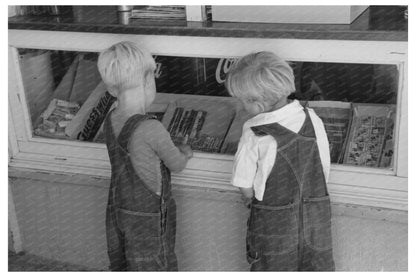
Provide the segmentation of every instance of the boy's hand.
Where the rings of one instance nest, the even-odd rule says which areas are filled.
[[[182,144],[178,146],[178,147],[183,154],[185,154],[185,156],[189,159],[193,157],[193,151],[189,145],[185,144]]]
[[[243,194],[242,197],[243,203],[245,207],[250,209],[251,208],[252,198],[246,198]]]
[[[242,194],[242,198],[244,206],[248,208],[252,208],[251,207],[252,200],[254,196],[254,192],[253,188],[247,188],[241,187],[239,188]]]

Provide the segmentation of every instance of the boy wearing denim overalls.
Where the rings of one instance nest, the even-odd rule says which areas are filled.
[[[323,123],[313,110],[302,107],[297,100],[289,101],[286,96],[295,91],[293,71],[289,64],[271,52],[260,52],[246,55],[234,64],[227,75],[226,86],[231,95],[240,99],[245,110],[254,116],[246,121],[234,161],[232,180],[232,184],[240,188],[247,206],[251,209],[248,224],[246,241],[248,262],[251,266],[250,271],[334,271],[332,248],[330,201],[326,183],[328,179],[330,163],[329,146]]]
[[[106,119],[104,128],[106,137],[106,142],[111,164],[111,182],[106,213],[106,223],[107,245],[111,271],[177,271],[177,261],[174,250],[176,227],[176,206],[171,194],[170,171],[180,172],[192,156],[192,150],[188,145],[174,146],[169,134],[162,124],[153,117],[146,114],[149,107],[155,98],[156,91],[154,73],[156,66],[151,54],[133,42],[120,42],[101,52],[98,61],[99,71],[109,93],[117,98],[116,107],[109,112]]]

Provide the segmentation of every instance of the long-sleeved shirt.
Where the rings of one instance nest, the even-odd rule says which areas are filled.
[[[166,166],[173,172],[179,172],[185,168],[187,161],[186,156],[174,145],[168,132],[162,124],[162,123],[156,120],[150,119],[142,122],[134,132],[128,146],[128,150],[130,153],[130,157],[135,171],[150,189],[160,195],[161,191],[161,180],[160,161],[163,161]]]

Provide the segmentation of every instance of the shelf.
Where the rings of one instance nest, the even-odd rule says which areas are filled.
[[[118,25],[116,9],[114,5],[114,12],[108,12],[109,6],[105,6],[106,11],[102,13],[97,12],[86,18],[78,18],[74,16],[18,16],[10,17],[8,23],[8,29],[54,31],[100,33],[157,35],[180,36],[215,37],[273,38],[290,39],[348,40],[381,41],[408,41],[408,31],[407,21],[403,15],[404,7],[400,6],[372,6],[368,9],[351,24],[291,24],[257,23],[209,22],[194,22],[182,20],[154,20],[132,19],[129,25]]]

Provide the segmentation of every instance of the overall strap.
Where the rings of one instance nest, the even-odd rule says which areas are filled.
[[[113,110],[110,110],[107,114],[104,121],[104,132],[106,139],[107,146],[109,146],[108,144],[114,141],[113,140],[114,133],[112,129],[111,120],[111,114]]]
[[[268,124],[250,127],[254,134],[258,136],[263,136],[270,135],[275,138],[278,147],[288,144],[291,141],[297,138],[297,134],[290,130],[284,127],[277,123],[270,123],[272,124]]]
[[[119,146],[123,149],[125,153],[128,153],[128,145],[130,141],[133,134],[142,122],[149,119],[156,119],[156,117],[152,115],[147,115],[137,114],[132,116],[127,120],[119,134],[118,139]],[[162,173],[162,181],[161,194],[159,197],[156,193],[152,192],[148,189],[147,190],[152,196],[158,198],[163,211],[164,207],[166,189],[163,183],[163,170]],[[132,166],[131,162],[129,162],[129,166]],[[137,176],[139,179],[141,177]]]
[[[125,122],[125,123],[122,129],[119,134],[118,138],[118,142],[121,147],[127,152],[127,147],[130,141],[132,135],[137,128],[140,124],[143,121],[154,117],[147,115],[136,114],[132,116]]]
[[[304,111],[306,115],[305,121],[303,125],[299,131],[298,134],[305,137],[309,137],[316,138],[316,136],[312,121],[311,120],[309,111],[305,106]]]

